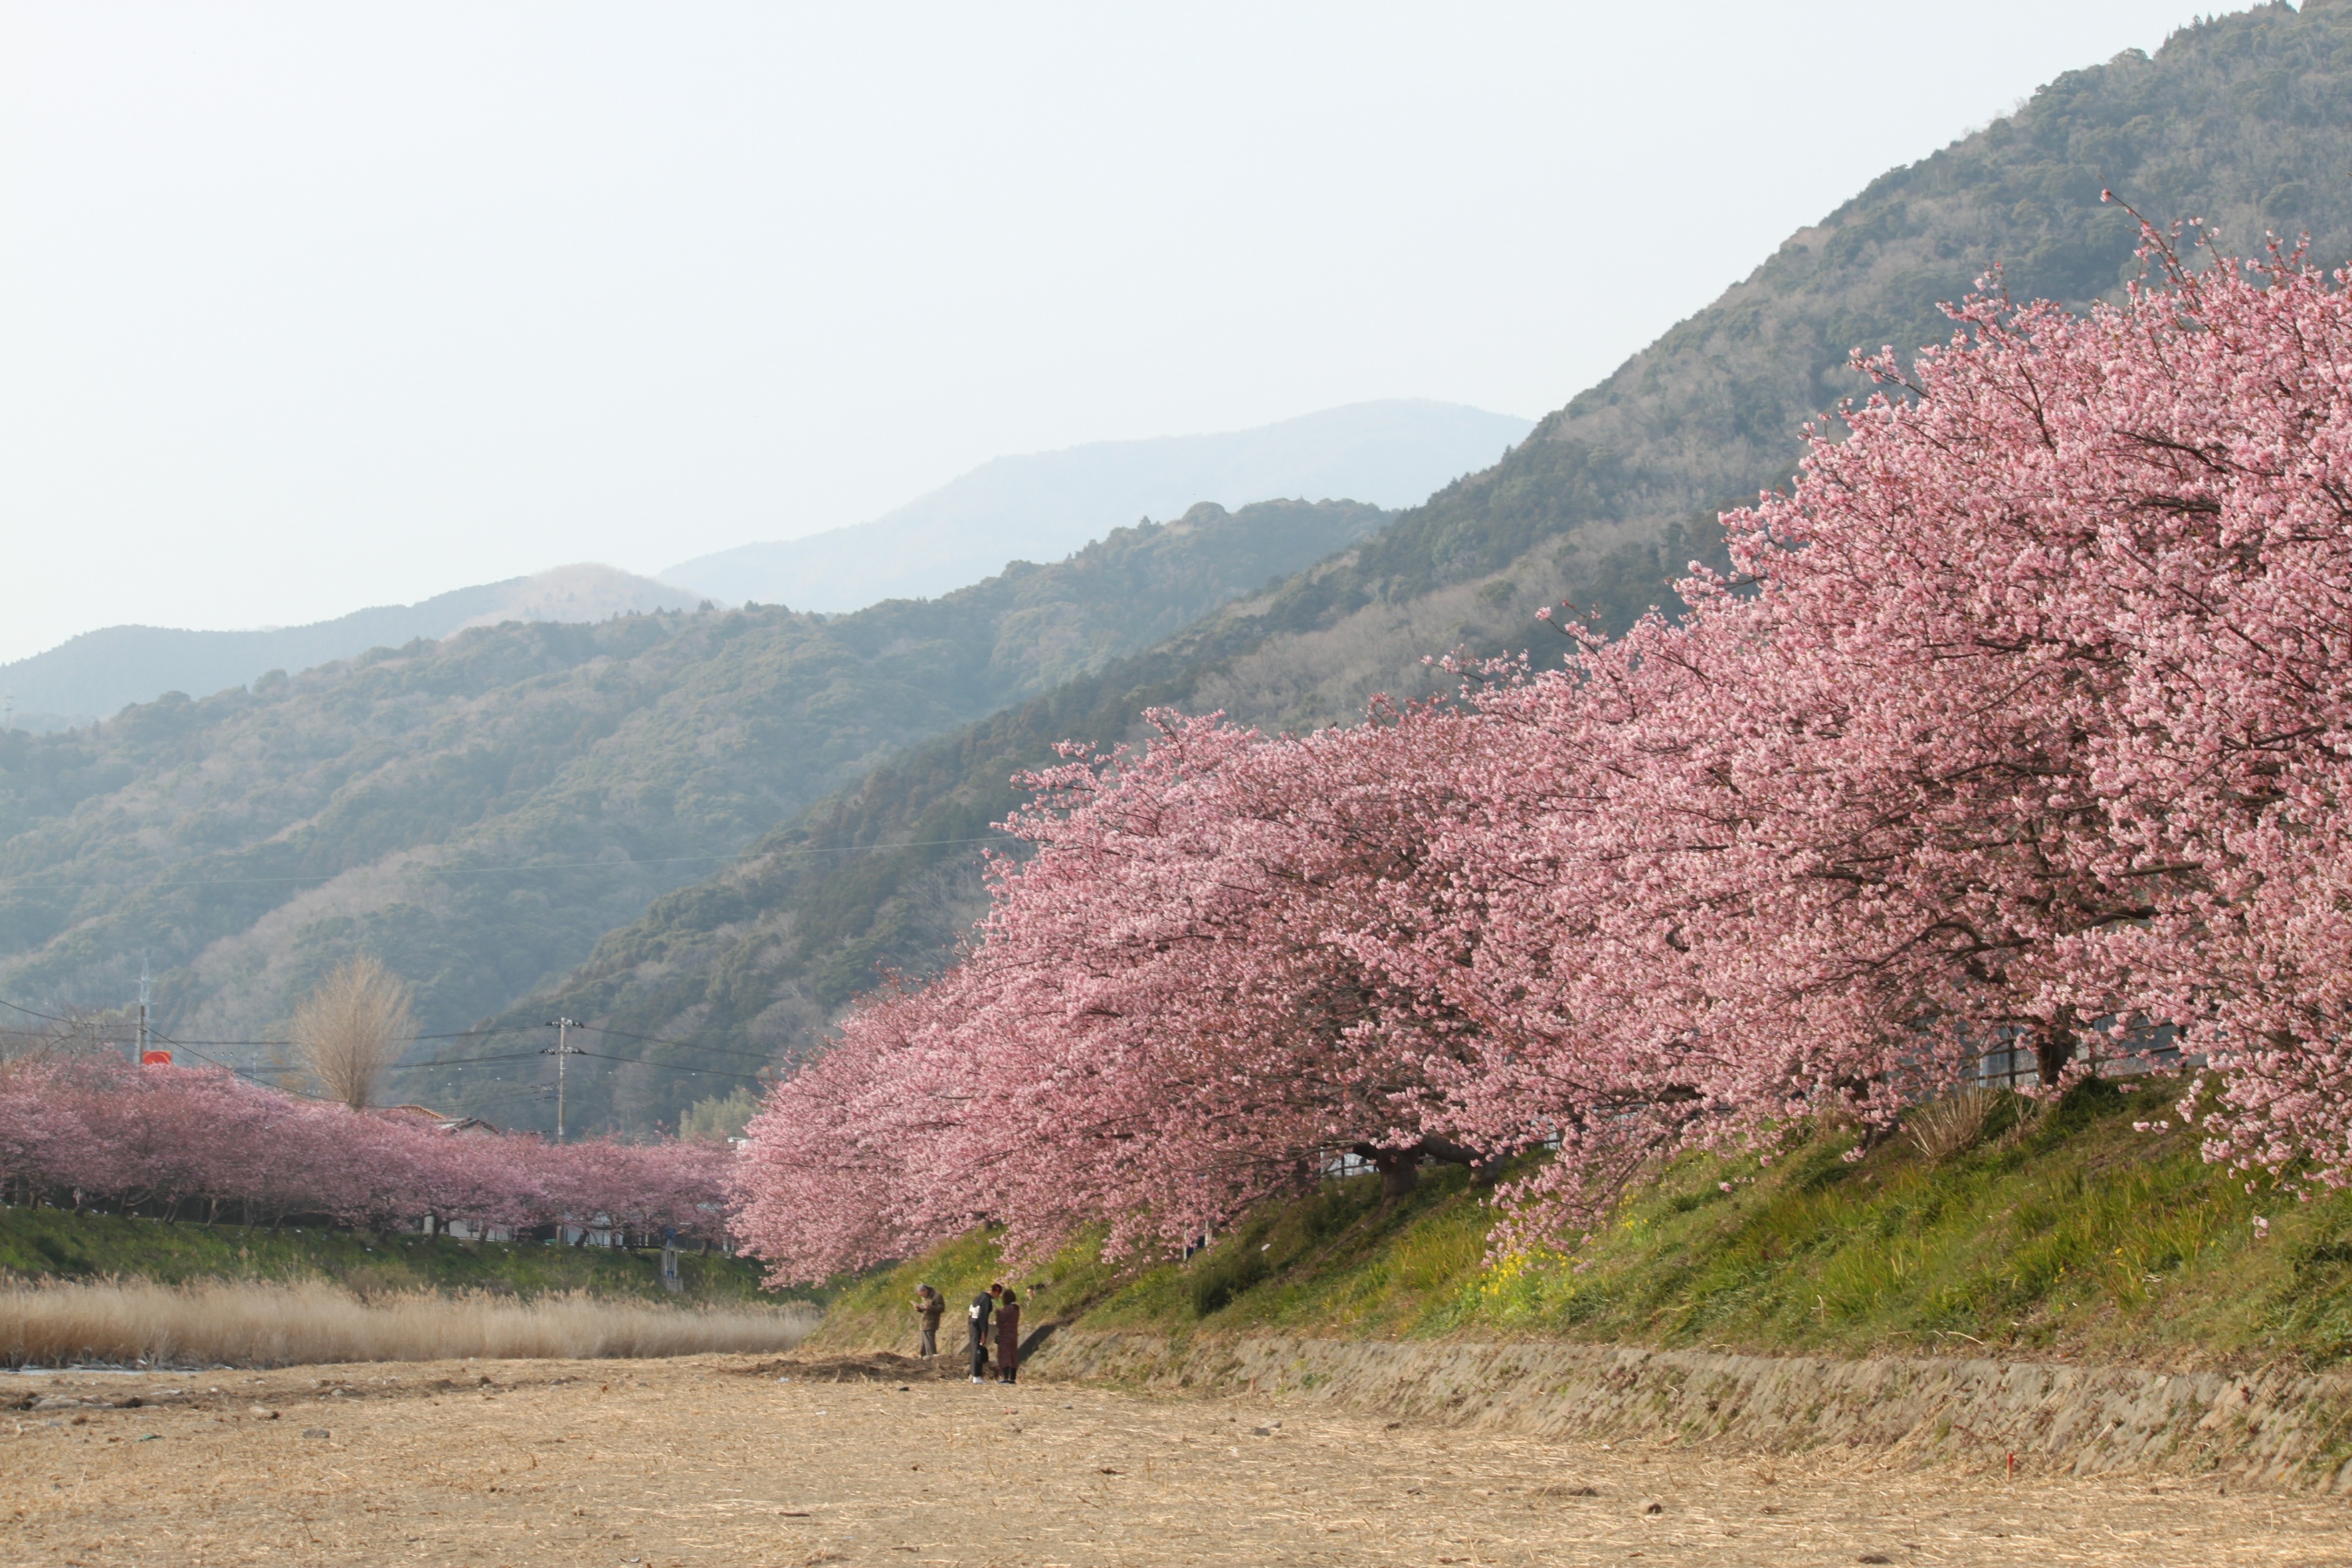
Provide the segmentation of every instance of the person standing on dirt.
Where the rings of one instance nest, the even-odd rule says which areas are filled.
[[[1021,1312],[1016,1292],[1007,1288],[1003,1292],[996,1317],[997,1357],[1000,1382],[1008,1385],[1015,1383],[1019,1358]]]
[[[968,1309],[968,1348],[971,1358],[971,1378],[975,1384],[984,1382],[988,1367],[989,1340],[992,1320],[997,1299],[1003,1293],[1003,1285],[996,1282],[975,1297]]]
[[[919,1355],[924,1358],[935,1357],[938,1352],[937,1337],[944,1311],[944,1299],[932,1285],[926,1283],[919,1286],[914,1300],[914,1309],[919,1319]]]

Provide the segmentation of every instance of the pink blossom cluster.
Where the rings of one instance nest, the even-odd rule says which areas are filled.
[[[531,1134],[454,1133],[415,1110],[354,1111],[250,1083],[220,1069],[133,1066],[110,1059],[20,1065],[0,1072],[0,1193],[56,1203],[103,1205],[145,1212],[265,1224],[299,1215],[369,1227],[414,1226],[422,1219],[519,1228],[551,1224],[602,1225],[641,1235],[719,1236],[730,1152],[724,1144],[686,1142],[633,1144],[601,1139],[554,1146]]]
[[[2210,1068],[2181,1100],[2211,1159],[2305,1185],[2352,1177],[2352,296],[2292,256],[2187,268],[2155,244],[2163,277],[2083,316],[1985,295],[1955,309],[1955,337],[1904,367],[1891,352],[1856,359],[1884,390],[1811,432],[1794,488],[1726,516],[1735,575],[1692,572],[1680,620],[1654,616],[1617,639],[1570,622],[1567,668],[1478,667],[1456,700],[1297,738],[1160,712],[1148,744],[1035,775],[1036,801],[1007,824],[1035,853],[994,868],[992,910],[949,973],[871,998],[845,1022],[838,1047],[771,1094],[738,1174],[739,1228],[786,1279],[897,1255],[986,1219],[1029,1254],[1101,1224],[1115,1248],[1178,1245],[1349,1151],[1385,1166],[1433,1154],[1479,1169],[1538,1146],[1557,1152],[1503,1193],[1520,1238],[1570,1239],[1639,1172],[1688,1147],[1770,1149],[1823,1114],[1876,1134],[1998,1049],[2028,1052],[2042,1087],[2162,1037]]]

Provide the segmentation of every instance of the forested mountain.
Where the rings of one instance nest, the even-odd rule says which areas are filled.
[[[1422,658],[1462,644],[1485,652],[1543,644],[1531,612],[1565,596],[1616,626],[1664,601],[1685,560],[1720,551],[1714,515],[1787,477],[1803,420],[1864,387],[1845,367],[1853,349],[1932,342],[1949,332],[1938,308],[1998,265],[2011,293],[2084,303],[2137,274],[2135,221],[2099,195],[2107,188],[2155,220],[2202,216],[2233,249],[2258,248],[2267,228],[2310,233],[2314,257],[2332,266],[2352,256],[2352,6],[2315,2],[2300,13],[2280,5],[2184,28],[2152,58],[2135,51],[2053,82],[2016,112],[1917,163],[1890,172],[1815,226],[1801,230],[1717,300],[1549,416],[1495,468],[1449,486],[1377,536],[1136,658],[1121,661],[898,757],[764,838],[736,865],[656,902],[531,1008],[559,1007],[630,1033],[682,1042],[650,1053],[684,1062],[723,1049],[773,1060],[816,1049],[841,1003],[892,966],[919,972],[940,964],[980,902],[971,837],[1012,801],[1007,774],[1046,759],[1055,739],[1118,740],[1146,704],[1164,701],[1284,728],[1348,721],[1376,690],[1412,697],[1433,689]],[[667,1112],[678,1081],[625,1068],[598,1086],[625,1120]]]
[[[889,597],[935,595],[992,574],[1012,559],[1053,560],[1139,517],[1169,518],[1202,500],[1237,506],[1271,499],[1348,497],[1384,506],[1412,505],[1458,475],[1483,469],[1531,427],[1528,419],[1429,400],[1395,399],[1348,405],[1239,431],[1144,440],[1103,441],[1056,451],[998,458],[872,521],[792,540],[744,545],[668,567],[662,579],[730,600],[777,601],[803,609],[847,612]]]
[[[700,595],[601,564],[579,563],[500,582],[454,590],[412,605],[377,606],[306,625],[252,630],[199,630],[127,625],[83,633],[43,653],[0,666],[0,688],[15,703],[15,724],[37,731],[65,728],[113,714],[126,705],[152,701],[170,690],[199,698],[276,672],[298,671],[367,651],[509,620],[581,622],[627,613],[691,607]]]
[[[909,745],[1151,645],[1219,605],[1372,532],[1390,514],[1336,501],[1196,509],[1177,522],[1126,528],[1055,565],[1023,565],[938,601],[894,602],[836,618],[772,608],[629,616],[587,625],[510,624],[421,642],[193,700],[176,696],[68,732],[0,737],[0,995],[46,1010],[128,1000],[142,961],[153,964],[162,1029],[190,1044],[278,1038],[298,998],[342,955],[368,952],[416,984],[420,1026],[433,1033],[462,1028],[553,980],[656,896],[725,863],[766,828]],[[205,1051],[249,1064],[261,1053],[230,1044]]]

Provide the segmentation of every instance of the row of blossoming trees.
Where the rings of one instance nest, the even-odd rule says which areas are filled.
[[[1559,1151],[1503,1193],[1516,1240],[1571,1239],[1637,1171],[1688,1147],[1773,1149],[1801,1120],[1832,1111],[1871,1130],[1961,1081],[1990,1048],[2026,1050],[2049,1086],[2159,1028],[2208,1067],[2185,1094],[2212,1158],[2305,1186],[2352,1176],[2352,305],[2344,285],[2286,259],[2184,272],[2159,247],[2164,280],[2086,316],[1980,298],[1958,310],[1955,340],[1905,369],[1890,354],[1866,362],[1885,391],[1813,433],[1793,491],[1726,516],[1737,575],[1684,584],[1689,614],[1610,639],[1578,626],[1564,672],[1486,668],[1454,704],[1375,713],[1363,725],[1279,739],[1163,712],[1148,747],[1050,770],[1011,826],[1035,852],[996,866],[992,911],[949,973],[873,998],[847,1021],[836,1048],[778,1088],[752,1128],[738,1195],[740,1231],[790,1279],[900,1255],[987,1219],[1025,1255],[1105,1223],[1116,1247],[1179,1243],[1351,1149],[1397,1175],[1428,1155],[1481,1166],[1542,1144]]]
[[[642,1236],[719,1237],[730,1152],[726,1144],[678,1142],[633,1145],[602,1139],[554,1146],[531,1134],[454,1134],[415,1111],[369,1111],[297,1098],[215,1069],[135,1066],[108,1057],[18,1064],[0,1072],[0,1196],[261,1224],[299,1215],[364,1227],[415,1226],[422,1218],[488,1227],[599,1224]]]

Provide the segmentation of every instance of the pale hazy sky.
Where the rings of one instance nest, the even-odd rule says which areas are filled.
[[[1562,403],[1886,167],[1925,155],[2066,69],[2157,44],[2200,8],[2183,0],[1473,5],[793,5],[0,3],[0,660],[116,621],[221,627],[303,621],[586,558],[646,572],[725,546],[864,521],[992,456],[1099,440],[1236,428],[1365,398],[1423,395],[1535,416]]]

